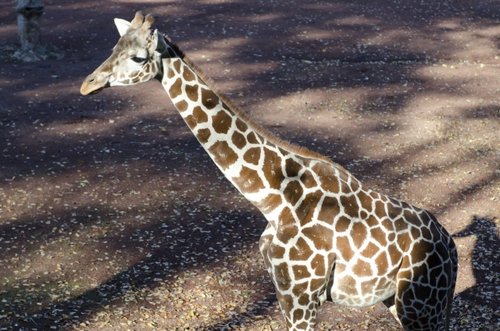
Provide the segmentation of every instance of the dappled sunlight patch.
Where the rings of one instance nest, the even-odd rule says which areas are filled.
[[[266,224],[256,210],[222,177],[155,82],[124,89],[107,90],[85,99],[78,95],[78,85],[91,68],[107,56],[118,34],[111,29],[113,17],[127,18],[135,10],[146,9],[158,15],[157,28],[171,37],[217,86],[254,120],[283,138],[323,154],[346,168],[368,187],[431,210],[450,232],[456,233],[469,224],[472,215],[489,216],[498,229],[500,189],[499,118],[498,23],[495,2],[417,2],[408,3],[352,2],[330,3],[231,1],[153,1],[139,4],[135,1],[123,0],[105,6],[91,2],[60,1],[47,4],[47,15],[42,16],[42,38],[67,52],[61,61],[22,66],[1,62],[0,91],[2,98],[0,125],[2,160],[0,164],[0,295],[0,328],[59,328],[117,330],[157,328],[167,330],[198,328],[202,330],[284,328],[273,290],[256,244]],[[482,233],[456,239],[460,255],[458,298],[452,316],[456,330],[477,330],[482,324],[497,330],[492,302],[498,302],[498,279],[485,272],[498,265],[493,238]],[[318,328],[397,329],[394,321],[381,306],[364,310],[326,304]],[[16,41],[16,25],[11,12],[3,11],[0,38]],[[485,244],[473,254],[476,241],[486,237]]]

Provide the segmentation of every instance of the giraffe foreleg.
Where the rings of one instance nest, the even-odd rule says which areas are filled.
[[[297,279],[296,274],[297,270],[296,265],[285,259],[283,246],[273,243],[274,236],[272,234],[273,229],[268,226],[261,237],[259,245],[267,268],[275,287],[278,302],[286,323],[286,327],[288,331],[313,331],[315,327],[318,308],[320,301],[320,293],[323,293],[326,286],[325,282],[318,286],[318,278],[311,280],[309,277]]]
[[[280,309],[285,320],[288,331],[313,331],[316,323],[316,318],[319,305],[318,291],[310,293],[310,283],[309,279],[296,280],[293,273],[292,268],[287,262],[278,263],[274,263],[273,259],[268,257],[266,261],[270,262],[268,266],[268,270],[275,287],[277,299],[279,303]],[[271,253],[275,249],[271,243],[269,250]]]
[[[302,294],[301,296],[297,297],[292,293],[282,292],[277,289],[277,296],[280,306],[281,311],[285,319],[286,325],[288,331],[313,331],[315,327],[319,304],[317,300],[306,298],[310,296]]]

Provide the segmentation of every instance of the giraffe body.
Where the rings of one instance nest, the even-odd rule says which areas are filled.
[[[155,31],[151,33],[152,16],[137,13],[133,21],[115,20],[121,37],[111,56],[84,81],[81,88],[82,94],[97,93],[105,87],[136,84],[155,78],[159,80],[177,109],[198,140],[223,173],[247,199],[259,208],[269,223],[261,237],[259,245],[267,268],[275,286],[278,300],[289,330],[310,331],[314,329],[318,307],[325,301],[351,306],[361,307],[383,302],[390,308],[405,330],[438,331],[446,308],[446,331],[448,326],[457,270],[457,254],[453,239],[429,212],[367,189],[345,169],[323,156],[280,140],[255,124],[244,114],[212,90],[196,69],[172,43]]]

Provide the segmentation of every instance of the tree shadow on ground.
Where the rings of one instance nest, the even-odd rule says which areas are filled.
[[[464,268],[464,264],[469,263],[472,265],[472,270],[476,283],[474,286],[460,293],[455,297],[452,315],[455,320],[454,325],[454,330],[478,330],[491,331],[500,329],[500,313],[498,309],[500,305],[500,237],[499,230],[494,219],[490,219],[474,217],[469,225],[461,231],[453,235],[454,239],[469,237],[475,239],[474,246],[470,255],[465,256],[461,256],[460,263]]]
[[[1,186],[7,192],[28,191],[27,198],[36,201],[37,186],[28,187],[30,182],[50,177],[50,182],[38,184],[41,189],[57,184],[72,184],[73,193],[68,189],[63,193],[79,195],[77,200],[61,200],[71,206],[59,209],[55,203],[42,201],[25,215],[2,226],[2,255],[9,274],[2,297],[20,303],[14,312],[8,307],[0,317],[0,328],[54,328],[87,322],[96,316],[120,305],[130,310],[155,309],[146,299],[160,292],[166,297],[161,303],[167,305],[187,293],[164,294],[186,273],[196,272],[201,275],[221,267],[211,276],[210,285],[224,293],[223,258],[230,254],[242,256],[233,246],[242,243],[231,236],[226,243],[221,240],[236,222],[247,229],[238,236],[249,245],[256,242],[265,223],[247,224],[246,218],[262,219],[247,203],[230,209],[204,201],[212,210],[200,212],[196,194],[188,194],[180,204],[174,198],[193,185],[218,190],[214,200],[237,194],[226,183],[215,188],[214,183],[223,181],[212,165],[206,167],[194,137],[184,138],[171,132],[185,124],[177,120],[167,125],[170,136],[158,130],[140,137],[135,134],[157,125],[158,117],[140,116],[123,124],[115,117],[134,107],[131,101],[154,97],[155,93],[146,94],[141,88],[79,100],[78,86],[82,78],[106,57],[117,36],[112,20],[115,16],[130,19],[136,10],[146,8],[160,15],[159,30],[175,37],[174,41],[189,52],[216,52],[211,62],[202,63],[203,67],[211,71],[213,62],[225,62],[228,69],[263,64],[274,66],[271,70],[243,72],[239,80],[229,86],[228,92],[250,94],[248,106],[259,104],[257,97],[273,99],[304,89],[327,89],[388,88],[368,96],[356,97],[373,105],[374,112],[397,113],[407,106],[406,96],[424,86],[429,93],[441,91],[430,80],[413,75],[418,69],[449,57],[461,47],[437,48],[448,32],[457,32],[473,24],[486,28],[496,25],[496,2],[480,3],[453,1],[445,3],[418,1],[402,3],[395,1],[341,1],[337,3],[301,1],[296,8],[287,2],[237,2],[209,4],[204,1],[188,1],[167,6],[140,2],[115,3],[105,8],[96,2],[80,3],[75,10],[75,1],[61,1],[49,7],[58,20],[42,26],[48,28],[43,36],[68,53],[62,61],[28,65],[8,64],[1,68],[11,81],[0,86],[8,99],[2,106],[1,127],[5,138],[0,143],[4,156],[0,162],[0,177],[7,179]],[[338,161],[357,174],[386,174],[383,167],[398,160],[390,156],[376,162],[358,160],[364,158],[355,146],[364,132],[391,132],[391,127],[362,125],[348,138],[326,140],[321,152],[331,156],[347,148]],[[21,278],[14,271],[23,269],[26,259],[61,270],[62,276],[72,280],[70,265],[75,257],[87,266],[85,281],[97,280],[88,290],[74,294],[67,284],[57,282],[43,272]],[[269,301],[256,305],[249,314],[239,313],[205,327],[217,330],[221,325],[238,324],[243,317],[259,313],[274,303],[273,288],[260,263],[253,274],[237,276],[242,285],[267,280],[266,292],[249,294],[250,302]],[[46,132],[52,125],[68,136],[83,128],[107,124],[116,123],[102,137],[74,135],[70,138],[56,138]],[[127,207],[103,208],[98,202],[106,192],[96,195],[91,191],[115,186],[107,195],[119,199],[126,196]],[[314,150],[316,145],[310,133],[295,127],[286,127],[286,136]],[[394,191],[394,184],[411,175],[391,173],[389,182],[380,182],[381,188]],[[127,174],[147,167],[159,169],[156,173],[130,179]],[[118,265],[107,273],[103,252],[109,253]],[[219,218],[215,225],[201,226],[201,231],[186,225]],[[176,175],[181,178],[173,188],[157,187]],[[423,48],[409,46],[409,37],[429,43]],[[461,193],[466,196],[488,185],[478,179],[478,185]],[[78,246],[77,234],[88,239],[92,248]],[[199,258],[208,248],[219,261]],[[423,151],[423,146],[401,152],[407,157]],[[121,210],[127,213],[118,223],[127,223],[124,227],[112,223]],[[484,272],[475,277],[485,287],[489,278]],[[435,27],[439,20],[456,23],[454,27]],[[137,194],[142,181],[157,182]],[[145,225],[136,221],[144,216],[154,219]],[[211,178],[207,181],[192,175],[197,171]],[[149,194],[169,197],[151,202]],[[467,301],[468,306],[458,305],[459,309],[470,309],[476,301]],[[233,48],[222,46],[227,41],[238,41]],[[56,189],[50,197],[57,201],[60,191]],[[349,116],[363,116],[362,112],[354,110]],[[381,34],[388,37],[370,45]],[[466,293],[467,300],[481,297]],[[51,264],[50,254],[61,265]],[[486,254],[485,261],[499,261]],[[297,112],[308,106],[296,104]],[[174,108],[157,103],[169,112]],[[55,303],[43,301],[51,295]],[[409,9],[414,18],[405,19]],[[250,252],[259,255],[255,245]],[[234,265],[242,260],[228,259]],[[131,259],[121,266],[120,259]],[[493,246],[499,242],[488,237]],[[220,81],[226,77],[217,72]],[[176,307],[183,314],[191,313]]]
[[[4,273],[2,297],[0,309],[8,313],[0,315],[0,330],[19,330],[36,328],[65,329],[84,322],[107,306],[121,307],[125,310],[149,310],[177,305],[183,295],[201,295],[197,304],[207,306],[207,312],[228,300],[238,301],[235,294],[227,290],[228,284],[262,283],[267,273],[260,265],[246,260],[256,250],[255,245],[266,224],[253,214],[245,211],[205,210],[187,200],[168,210],[164,210],[156,216],[161,219],[133,224],[134,220],[90,218],[81,214],[66,215],[58,222],[52,221],[49,228],[44,223],[22,221],[10,227],[4,224],[1,230],[2,247],[12,255]],[[184,278],[198,274],[199,284],[190,284],[191,290],[186,289],[183,293],[177,291]],[[252,294],[250,285],[241,290],[249,295],[239,295],[241,301],[264,301],[260,293]],[[245,266],[246,272],[227,272],[229,263],[238,263]],[[179,320],[188,316],[190,305],[173,308],[179,310]],[[176,325],[174,316],[168,316],[165,329],[174,329]],[[84,268],[87,275],[79,278],[75,273],[75,264]],[[55,284],[51,276],[54,272],[60,274],[60,280]],[[259,310],[261,306],[247,307],[251,313]],[[31,261],[34,269],[26,270],[26,261]],[[228,323],[222,319],[217,325]],[[47,269],[38,267],[42,262]],[[91,233],[93,228],[99,233]],[[59,262],[51,263],[52,258]],[[272,292],[272,286],[266,289]],[[43,304],[46,308],[38,309]]]

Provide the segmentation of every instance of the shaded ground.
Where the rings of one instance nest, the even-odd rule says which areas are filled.
[[[259,213],[232,188],[210,161],[166,97],[160,85],[154,82],[126,89],[114,88],[92,97],[80,97],[78,90],[83,79],[109,55],[118,37],[112,18],[131,19],[137,9],[158,14],[157,29],[168,34],[228,96],[267,128],[287,139],[326,155],[347,168],[371,188],[431,210],[455,237],[461,258],[453,317],[453,330],[498,330],[500,326],[500,245],[499,232],[500,200],[499,9],[499,1],[298,1],[61,1],[43,1],[46,12],[42,18],[43,42],[66,52],[64,59],[25,64],[9,61],[10,45],[16,41],[15,0],[0,3],[0,222],[0,330],[284,330],[274,293],[257,248],[258,237],[266,225]],[[321,310],[319,330],[398,330],[394,320],[381,305],[360,310],[326,304]]]

